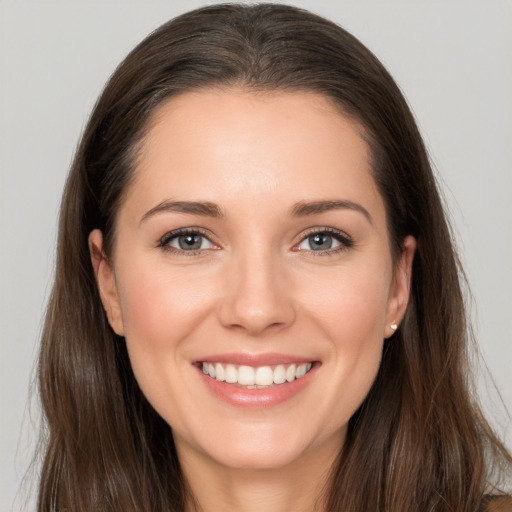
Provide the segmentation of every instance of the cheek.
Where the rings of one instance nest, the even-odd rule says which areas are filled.
[[[211,302],[210,283],[203,276],[184,272],[171,272],[164,266],[152,265],[150,271],[145,270],[148,266],[141,266],[139,271],[136,265],[132,265],[120,280],[124,285],[119,291],[126,340],[134,372],[143,361],[158,361],[162,358],[177,358],[182,354],[179,350],[183,342],[208,313]]]
[[[318,293],[319,287],[314,288],[318,291],[311,295],[308,303],[309,317],[314,320],[313,332],[322,329],[325,351],[330,356],[326,362],[329,366],[329,383],[319,393],[318,400],[324,400],[332,406],[331,425],[333,431],[340,423],[346,423],[361,404],[369,391],[377,374],[381,359],[383,345],[390,274],[384,266],[377,271],[370,273],[352,269],[350,273],[339,272],[323,283],[330,293]]]
[[[139,386],[145,396],[159,414],[171,425],[179,430],[185,429],[184,420],[191,414],[189,401],[183,400],[183,396],[190,396],[193,391],[189,377],[190,365],[190,347],[195,345],[191,341],[197,332],[198,326],[204,323],[214,301],[210,292],[214,284],[203,275],[194,276],[188,271],[173,272],[164,264],[142,264],[138,266],[132,263],[119,281],[123,285],[119,290],[126,344],[132,369]]]
[[[313,281],[314,285],[303,291],[303,302],[321,327],[328,331],[330,339],[356,347],[363,347],[366,341],[370,342],[376,337],[383,338],[391,277],[389,270],[383,264],[373,267],[344,269],[322,276],[318,275]]]

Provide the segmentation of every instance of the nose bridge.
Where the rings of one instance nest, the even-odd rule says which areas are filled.
[[[252,334],[257,334],[266,330],[270,327],[285,327],[294,321],[295,314],[292,297],[290,296],[285,262],[278,252],[272,249],[270,243],[263,244],[253,243],[233,253],[228,273],[228,277],[220,310],[220,320],[226,327],[239,327]]]

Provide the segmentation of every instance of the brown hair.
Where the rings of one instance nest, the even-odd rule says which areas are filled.
[[[55,281],[46,316],[39,363],[39,385],[46,422],[46,448],[39,493],[38,511],[183,511],[187,492],[174,447],[171,429],[152,408],[139,389],[132,372],[123,338],[115,335],[107,323],[95,283],[87,242],[89,233],[97,227],[103,231],[107,255],[111,251],[115,233],[116,214],[131,177],[148,124],[159,107],[173,95],[199,88],[239,86],[252,90],[310,90],[332,99],[344,112],[360,121],[371,149],[374,176],[386,205],[393,250],[397,254],[406,235],[413,234],[418,242],[412,277],[412,296],[403,323],[391,340],[385,342],[381,366],[371,391],[350,422],[348,437],[326,490],[328,511],[448,511],[475,512],[495,468],[512,462],[482,416],[469,387],[468,334],[461,284],[461,272],[426,151],[411,113],[396,84],[374,55],[351,35],[330,21],[291,6],[263,4],[259,5],[217,5],[189,12],[161,26],[140,43],[114,72],[91,114],[68,177],[61,207]]]

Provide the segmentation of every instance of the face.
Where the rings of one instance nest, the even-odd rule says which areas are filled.
[[[384,204],[371,174],[369,150],[357,124],[343,115],[326,99],[312,93],[258,93],[236,90],[220,91],[208,90],[180,95],[163,106],[154,119],[136,169],[136,176],[118,213],[116,239],[110,261],[103,256],[101,232],[95,230],[90,237],[91,254],[102,299],[113,329],[125,338],[135,377],[150,403],[172,428],[180,457],[194,457],[235,468],[278,468],[325,453],[336,453],[342,445],[349,420],[366,396],[378,371],[384,339],[392,335],[391,323],[401,321],[407,302],[414,240],[407,238],[396,263],[391,258]]]

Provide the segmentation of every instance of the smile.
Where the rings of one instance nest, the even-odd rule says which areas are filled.
[[[244,365],[239,365],[210,362],[202,362],[202,370],[204,374],[220,382],[224,382],[235,385],[242,386],[248,389],[265,389],[286,383],[290,383],[303,377],[310,371],[313,365],[313,362],[298,364],[281,364],[270,366],[261,366],[255,367]]]

